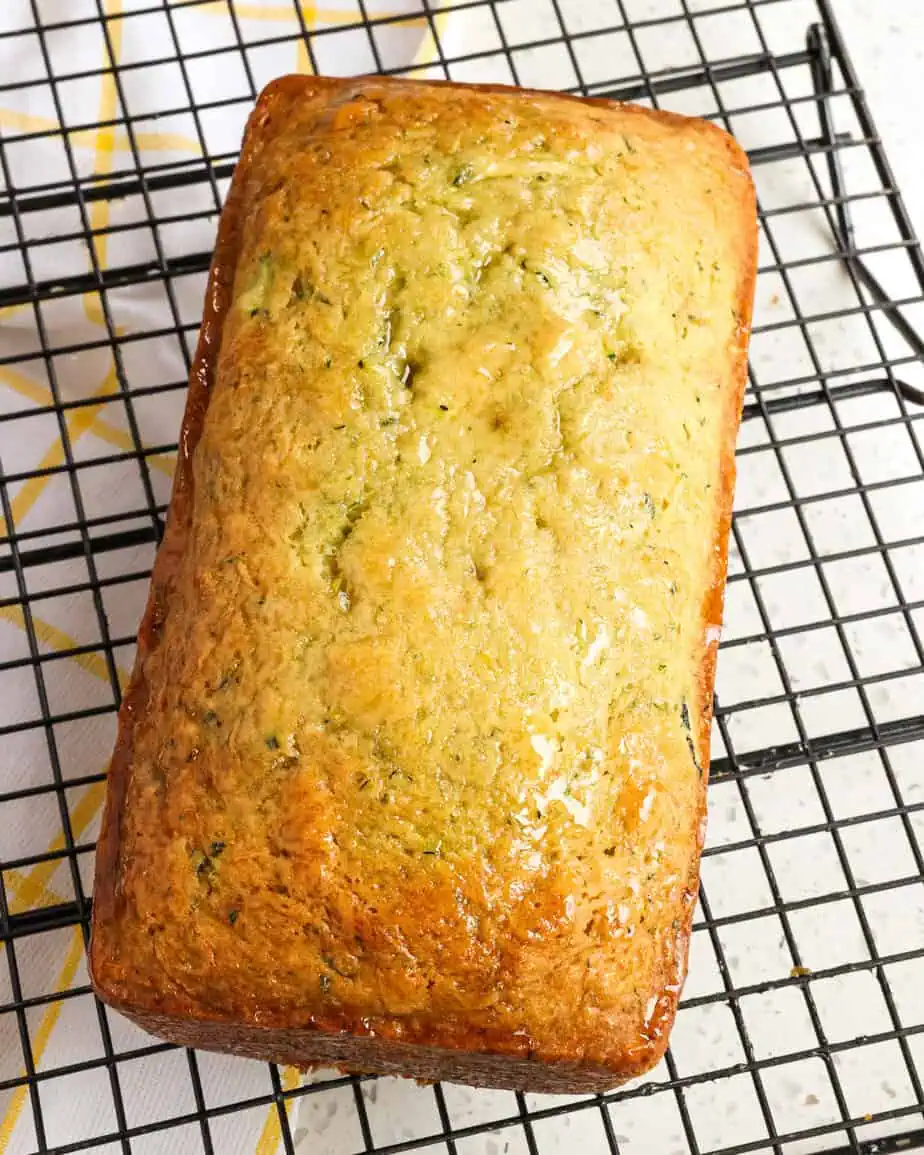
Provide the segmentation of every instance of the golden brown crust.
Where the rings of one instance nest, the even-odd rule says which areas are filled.
[[[106,803],[97,845],[94,896],[94,919],[96,923],[115,917],[120,830],[125,792],[131,769],[132,739],[135,718],[145,705],[144,660],[157,641],[164,596],[184,549],[192,500],[192,457],[200,436],[212,386],[221,338],[222,319],[229,305],[238,250],[239,206],[243,185],[257,143],[248,135],[222,212],[208,278],[202,321],[194,361],[190,372],[187,399],[179,437],[173,488],[164,535],[153,566],[149,595],[139,628],[133,674],[120,707],[118,735],[108,774]],[[251,119],[266,111],[273,97],[269,89]],[[91,968],[94,959],[91,947]]]
[[[146,975],[146,996],[125,980],[125,959],[116,966],[110,932],[125,914],[120,892],[120,861],[125,800],[132,773],[134,728],[147,705],[146,659],[158,646],[166,603],[188,545],[193,506],[193,459],[208,409],[240,255],[247,189],[262,149],[272,134],[274,117],[285,114],[287,102],[326,95],[343,99],[366,82],[285,76],[264,91],[249,123],[244,146],[222,217],[206,297],[206,306],[183,422],[173,497],[165,538],[155,563],[149,600],[140,629],[135,670],[120,713],[119,736],[111,766],[105,815],[98,848],[91,967],[96,993],[148,1029],[178,1042],[309,1066],[328,1062],[353,1070],[411,1074],[418,1077],[547,1091],[603,1090],[650,1068],[664,1052],[685,969],[705,817],[705,769],[708,765],[713,682],[724,591],[728,535],[734,484],[734,448],[746,374],[746,353],[756,268],[756,233],[742,229],[738,265],[737,331],[721,433],[711,582],[702,605],[702,625],[706,640],[697,677],[696,746],[703,777],[694,824],[697,844],[689,860],[689,874],[657,1005],[640,1036],[631,1023],[605,1050],[566,1033],[537,1047],[531,1038],[459,1018],[434,1024],[424,1017],[313,1011],[289,1017],[284,1009],[265,1008],[234,1018],[170,984],[158,991],[159,975]],[[672,123],[688,134],[710,136],[726,150],[728,170],[739,175],[741,219],[754,218],[753,192],[745,158],[732,139],[706,123],[620,105],[621,116]],[[578,99],[530,93],[541,102]],[[388,82],[395,87],[422,88],[413,82]],[[612,110],[610,101],[583,102]],[[500,94],[508,90],[493,86],[482,90]]]

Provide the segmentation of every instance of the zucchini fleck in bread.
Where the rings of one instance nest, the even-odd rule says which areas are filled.
[[[181,1043],[277,1060],[540,1091],[598,1091],[644,1071],[662,1056],[684,976],[703,831],[712,692],[756,256],[755,201],[744,155],[726,134],[705,123],[632,107],[515,90],[394,81],[287,77],[268,86],[253,113],[219,233],[181,440],[174,496],[122,715],[98,853],[91,963],[96,992],[147,1029]]]

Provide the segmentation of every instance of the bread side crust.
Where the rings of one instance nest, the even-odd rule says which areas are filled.
[[[718,471],[712,582],[702,604],[703,653],[698,676],[699,698],[697,756],[703,771],[697,827],[698,839],[686,890],[687,900],[676,940],[677,979],[659,1003],[659,1015],[646,1040],[628,1040],[620,1062],[603,1067],[561,1058],[537,1063],[519,1040],[484,1039],[486,1050],[471,1049],[471,1041],[454,1029],[424,1042],[408,1042],[399,1020],[369,1024],[313,1021],[310,1026],[261,1025],[210,1018],[209,1008],[134,1005],[108,982],[102,927],[119,918],[119,864],[123,807],[131,772],[134,723],[146,705],[145,657],[157,646],[166,596],[187,544],[193,498],[192,460],[208,407],[240,249],[247,185],[264,143],[272,138],[273,114],[290,99],[337,94],[362,87],[362,81],[291,76],[279,79],[265,89],[248,123],[244,144],[221,220],[206,293],[205,309],[181,431],[176,474],[165,536],[154,565],[150,594],[139,632],[135,668],[119,716],[119,734],[110,769],[105,812],[98,846],[90,968],[96,994],[149,1031],[181,1044],[227,1051],[304,1067],[329,1063],[353,1071],[411,1075],[424,1080],[445,1079],[486,1086],[570,1093],[608,1089],[649,1069],[663,1056],[685,972],[704,834],[713,688],[724,593],[735,470],[734,451],[746,378],[747,346],[756,274],[756,228],[741,252],[737,339],[727,398]],[[731,137],[705,122],[601,100],[581,102],[579,98],[534,92],[535,98],[574,101],[681,124],[689,132],[714,134],[728,152],[729,168],[746,175],[748,162]],[[742,216],[756,217],[752,184],[741,179]],[[523,91],[497,86],[450,85],[446,87],[495,92]],[[389,81],[395,86],[434,87],[407,81]]]

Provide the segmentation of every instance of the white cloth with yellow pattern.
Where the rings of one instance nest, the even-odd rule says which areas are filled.
[[[101,590],[95,599],[84,555],[24,568],[25,596],[11,562],[10,528],[23,552],[82,542],[77,520],[89,519],[94,537],[150,526],[149,501],[167,502],[173,453],[149,453],[144,470],[131,454],[133,420],[147,449],[168,446],[176,440],[186,368],[201,307],[204,273],[175,277],[168,292],[159,276],[99,294],[84,278],[93,272],[174,260],[210,249],[226,179],[158,190],[163,165],[192,166],[206,153],[232,159],[255,90],[276,74],[311,70],[344,75],[376,71],[377,61],[356,0],[315,5],[303,0],[175,1],[161,10],[150,0],[1,0],[0,37],[0,128],[8,168],[0,173],[0,261],[0,291],[38,282],[43,299],[0,306],[0,459],[9,500],[0,534],[0,867],[11,915],[23,915],[77,899],[56,792],[47,788],[60,773],[84,894],[89,893],[105,770],[114,735],[114,678],[125,684],[153,546],[143,544],[101,553],[94,559]],[[71,927],[17,937],[12,952],[0,953],[0,1155],[26,1155],[44,1146],[97,1141],[99,1153],[124,1150],[115,1138],[121,1128],[156,1128],[131,1140],[134,1153],[204,1151],[201,1122],[180,1122],[198,1110],[190,1064],[195,1064],[201,1086],[212,1149],[221,1155],[272,1155],[283,1146],[268,1066],[163,1048],[115,1014],[107,1017],[124,1120],[120,1121],[97,1008],[89,992],[81,931]],[[436,58],[432,29],[417,0],[366,0],[371,19],[407,17],[376,25],[375,45],[382,68],[402,68]],[[85,198],[98,180],[118,180],[141,164],[150,179],[148,195],[84,200],[64,196],[79,179]],[[322,1135],[347,1090],[331,1089],[300,1114],[296,1101],[288,1104],[292,1132]],[[129,411],[120,396],[120,372],[135,396]],[[280,1071],[283,1088],[298,1086],[297,1072]],[[25,660],[41,654],[41,684]],[[42,694],[57,723],[43,726]],[[64,467],[69,458],[78,464],[77,488]],[[250,1101],[251,1108],[220,1113],[222,1106]],[[112,336],[118,340],[122,366],[113,359]],[[35,1091],[19,1079],[36,1071]],[[94,232],[92,252],[81,234]],[[23,1054],[23,1027],[32,1053]]]

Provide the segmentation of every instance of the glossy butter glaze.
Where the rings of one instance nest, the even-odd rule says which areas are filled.
[[[91,969],[100,995],[168,1037],[273,1057],[544,1089],[608,1086],[651,1065],[662,1054],[684,972],[702,835],[712,679],[756,250],[754,196],[742,154],[726,135],[700,122],[536,93],[393,82],[283,79],[260,97],[222,224],[183,435],[176,488],[113,766],[98,865]]]

